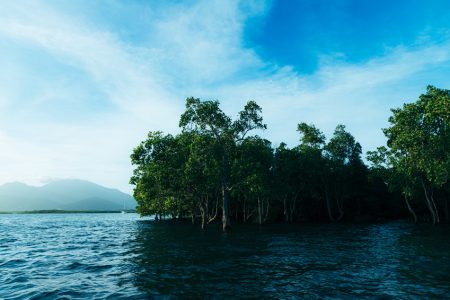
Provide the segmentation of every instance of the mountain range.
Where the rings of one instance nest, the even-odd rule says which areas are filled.
[[[95,211],[119,211],[125,209],[135,209],[136,205],[135,199],[131,196],[118,190],[104,187],[89,181],[75,179],[55,181],[39,187],[31,186],[18,182],[7,183],[0,186],[0,211],[20,211],[43,210],[58,210]]]

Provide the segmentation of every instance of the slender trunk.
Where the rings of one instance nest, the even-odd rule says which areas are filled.
[[[303,204],[304,204],[301,198],[300,200],[297,207],[297,220],[302,220],[303,218]]]
[[[202,207],[200,208],[201,218],[201,228],[204,229],[206,228],[206,213],[204,208]]]
[[[286,224],[289,220],[287,211],[287,207],[286,203],[287,199],[287,195],[284,195],[283,203],[284,207],[284,212],[285,220]]]
[[[228,230],[231,228],[230,217],[229,219],[230,214],[229,207],[230,207],[229,192],[230,192],[229,187],[229,176],[228,161],[227,154],[223,152],[222,161],[222,182],[223,210],[222,219],[223,229],[224,231]]]
[[[293,216],[296,209],[296,204],[298,196],[299,193],[295,193],[292,203],[292,205],[290,207],[290,221],[292,224],[293,220]]]
[[[269,214],[269,204],[270,204],[268,199],[266,199],[267,207],[266,205],[266,210],[264,218],[264,222],[263,220],[264,223],[267,222]]]
[[[299,191],[295,194],[294,198],[293,213],[296,212],[297,212],[297,219],[296,217],[297,221],[299,219],[298,216],[299,216],[298,212],[299,212],[298,208],[297,203],[300,193],[300,191]],[[291,218],[291,223],[293,220],[293,218]]]
[[[339,214],[339,216],[334,220],[339,221],[342,219],[344,213],[343,210],[343,199],[341,202],[339,199],[339,193],[337,191],[336,185],[334,185],[335,194],[336,204]]]
[[[207,193],[206,197],[205,206],[205,219],[209,219],[210,215],[209,210],[209,198]]]
[[[191,213],[191,220],[192,224],[195,224],[195,213],[193,210]]]
[[[258,206],[258,221],[261,226],[262,223],[262,211],[260,199],[258,196],[257,200]]]
[[[250,219],[253,215],[254,214],[256,209],[255,209],[248,215],[246,220]]]
[[[243,220],[245,223],[247,219],[246,216],[246,208],[247,210],[246,205],[246,199],[244,195],[243,210]]]
[[[448,199],[445,199],[445,212],[446,222],[449,222],[449,210]]]
[[[203,197],[201,197],[200,207],[201,221],[201,228],[204,229],[206,228],[206,222],[208,214],[208,199],[207,195]]]
[[[433,193],[432,191],[430,194],[430,196],[431,202],[433,206],[435,212],[436,220],[437,223],[440,223],[439,213],[434,200]]]
[[[424,192],[427,203],[428,208],[431,214],[433,224],[436,224],[436,217],[435,212],[432,205],[428,195],[427,189],[422,179],[422,185]]]
[[[222,188],[223,198],[223,213],[222,217],[223,229],[225,231],[231,228],[231,225],[229,215],[229,192],[227,187],[224,183]]]
[[[334,222],[334,218],[331,210],[331,206],[328,192],[326,189],[325,193],[327,208],[329,218],[331,222]]]
[[[292,223],[293,221],[293,216],[295,209],[296,196],[295,194],[290,204],[288,204],[289,210],[289,219],[289,223]]]
[[[339,211],[339,215],[337,219],[335,220],[340,221],[343,217],[344,213],[343,208],[343,200],[341,201],[338,200],[340,199],[336,199],[337,205]]]
[[[288,205],[289,209],[289,213],[288,211],[289,217],[289,223],[292,223],[293,219],[293,209],[294,211],[293,205],[293,201],[290,201],[292,202]]]
[[[407,205],[407,207],[409,211],[412,215],[414,220],[414,223],[417,223],[418,221],[417,216],[411,206],[409,202],[409,200],[407,196],[404,197]]]
[[[236,213],[236,222],[240,221],[239,220],[240,215],[239,212],[240,212],[239,208],[241,205],[241,195],[239,192],[237,195]]]
[[[216,199],[215,212],[213,216],[209,217],[207,224],[208,222],[208,224],[215,220],[218,214],[218,207],[219,197],[216,197]]]

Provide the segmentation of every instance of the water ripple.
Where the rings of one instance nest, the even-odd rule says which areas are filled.
[[[371,225],[269,225],[261,227],[241,224],[225,235],[215,224],[204,232],[197,226],[144,221],[132,214],[79,214],[75,215],[0,215],[0,299],[126,299],[161,298],[305,298],[309,299],[346,298],[445,298],[450,288],[450,253],[449,226],[414,225],[402,222]]]

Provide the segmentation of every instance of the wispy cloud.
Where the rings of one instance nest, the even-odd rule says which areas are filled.
[[[254,99],[263,106],[264,116],[270,128],[263,134],[275,142],[286,141],[293,146],[297,141],[296,124],[301,121],[313,122],[330,136],[336,123],[345,123],[367,150],[385,142],[379,129],[386,125],[389,109],[416,98],[429,83],[444,87],[449,86],[450,56],[450,42],[426,43],[413,49],[403,47],[387,50],[384,55],[359,64],[350,64],[328,58],[313,75],[301,76],[290,66],[280,66],[262,60],[253,49],[246,47],[243,38],[244,27],[249,18],[263,15],[270,9],[270,3],[229,1],[200,1],[193,3],[177,3],[162,7],[146,22],[148,29],[144,42],[134,43],[122,39],[117,33],[95,25],[93,20],[73,17],[62,8],[55,8],[43,2],[31,2],[27,5],[8,2],[0,14],[0,45],[10,45],[2,52],[6,66],[0,73],[4,88],[0,90],[0,165],[0,182],[15,180],[37,182],[44,177],[80,177],[129,191],[128,180],[131,170],[128,158],[132,148],[151,130],[177,131],[178,116],[183,111],[184,97],[191,96],[219,99],[228,113],[235,114],[247,100]],[[14,54],[14,49],[29,49],[37,60],[49,57],[49,61],[36,66],[24,59],[29,52]]]

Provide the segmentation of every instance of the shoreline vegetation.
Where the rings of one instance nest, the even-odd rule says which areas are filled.
[[[123,211],[111,210],[33,210],[29,211],[0,211],[0,214],[69,214],[88,213],[120,213]],[[127,213],[136,213],[136,210],[131,210],[127,209],[129,210],[123,210]]]
[[[434,224],[450,221],[449,197],[450,191],[450,91],[429,86],[425,94],[420,95],[416,101],[391,110],[388,128],[382,129],[387,139],[387,144],[367,153],[368,166],[363,162],[361,146],[342,124],[337,125],[333,135],[328,139],[315,125],[302,122],[298,123],[299,144],[291,148],[284,143],[274,147],[271,142],[256,135],[249,135],[254,130],[263,130],[268,127],[263,123],[262,110],[256,102],[250,100],[234,120],[223,112],[217,100],[203,101],[193,97],[186,99],[186,109],[180,118],[181,133],[176,135],[153,131],[131,153],[131,163],[135,168],[129,183],[134,185],[134,196],[138,203],[137,212],[142,216],[155,215],[155,220],[166,219],[190,219],[193,224],[199,219],[202,228],[221,219],[223,231],[231,228],[231,222],[251,222],[259,224],[282,222],[291,223],[314,222],[351,222],[402,219],[409,218],[414,222],[429,222]]]

